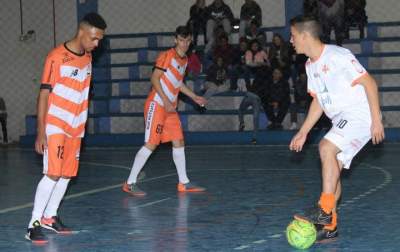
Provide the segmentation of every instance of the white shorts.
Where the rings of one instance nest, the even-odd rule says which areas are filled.
[[[324,137],[338,147],[341,151],[337,155],[337,159],[343,164],[344,168],[349,169],[351,162],[354,157],[371,138],[371,124],[370,120],[360,120],[357,116],[353,116],[350,114],[342,114],[335,117],[332,121],[333,126],[330,130]]]

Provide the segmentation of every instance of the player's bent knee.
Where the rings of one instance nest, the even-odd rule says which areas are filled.
[[[325,158],[332,157],[336,157],[336,155],[338,151],[336,146],[327,140],[325,139],[324,139],[320,141],[319,146],[319,151],[321,159],[324,160]]]
[[[60,176],[58,176],[50,175],[46,174],[47,177],[54,181],[58,181],[60,178]]]

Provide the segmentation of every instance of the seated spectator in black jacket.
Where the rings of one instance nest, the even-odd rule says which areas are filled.
[[[368,17],[367,17],[365,9],[366,5],[366,0],[345,0],[345,35],[348,39],[349,37],[349,31],[350,27],[356,26],[359,29],[360,33],[359,37],[362,39],[365,37],[364,30],[364,28],[367,24]]]
[[[304,68],[304,70],[299,73],[299,77],[297,79],[293,84],[294,96],[294,102],[291,106],[291,122],[292,124],[290,128],[292,130],[297,129],[297,124],[298,120],[297,116],[298,112],[307,112],[312,99],[312,97],[308,94],[307,85],[307,76]]]
[[[228,76],[227,69],[225,65],[222,57],[218,57],[213,65],[211,65],[207,72],[206,80],[204,84],[204,90],[205,92],[203,96],[207,99],[216,94],[222,92],[229,90],[229,86],[227,82]]]
[[[272,69],[279,68],[282,70],[283,76],[286,80],[288,80],[290,76],[291,61],[291,57],[290,53],[289,46],[284,40],[282,36],[279,34],[275,33],[273,36],[272,44],[270,49],[269,52],[269,61],[270,59]]]
[[[262,26],[262,12],[260,7],[255,0],[245,0],[245,3],[242,5],[240,13],[239,39],[245,36],[246,30],[250,27],[250,23],[254,23],[257,27],[257,28]]]
[[[207,13],[205,1],[206,0],[196,0],[195,4],[191,6],[190,11],[190,17],[187,25],[191,28],[193,35],[193,43],[196,47],[197,43],[198,35],[202,32],[204,36],[204,44],[206,44],[206,33]]]
[[[216,38],[220,35],[217,28],[222,26],[223,30],[221,32],[226,34],[230,37],[232,27],[231,26],[233,19],[233,14],[229,6],[224,3],[223,0],[214,0],[212,4],[207,7],[207,17],[208,17],[206,26],[207,42],[205,49],[205,53],[207,53],[211,50],[214,45]]]
[[[232,90],[236,90],[238,86],[237,84],[238,80],[239,77],[243,77],[245,80],[246,85],[250,85],[250,77],[248,73],[246,72],[248,71],[246,66],[245,55],[248,48],[248,47],[247,43],[245,39],[241,39],[238,47],[234,48],[232,58],[232,65],[230,73],[229,72],[230,78],[230,89]]]
[[[228,37],[224,34],[221,34],[217,41],[217,44],[213,52],[213,60],[215,63],[217,58],[222,58],[224,63],[224,66],[228,68],[232,63],[233,53],[234,49],[232,45],[230,44],[229,43]]]
[[[324,43],[330,43],[330,35],[333,27],[335,34],[336,44],[341,46],[344,38],[344,0],[319,0],[318,4],[319,12],[319,17],[322,28],[322,36],[321,38]]]
[[[319,16],[318,3],[319,0],[304,0],[303,5],[303,11],[305,16],[312,16],[316,18],[320,17]]]
[[[244,114],[246,110],[251,106],[253,110],[253,131],[251,143],[256,144],[257,140],[257,135],[259,127],[259,115],[261,106],[265,107],[267,103],[267,86],[269,81],[266,76],[264,76],[256,79],[251,83],[246,83],[247,92],[244,97],[239,106],[238,114],[239,118],[239,131],[243,131],[245,129],[244,118]]]
[[[268,104],[265,109],[266,109],[266,113],[268,120],[272,123],[268,127],[268,129],[282,129],[282,123],[288,111],[290,103],[290,94],[289,85],[288,81],[284,79],[282,71],[278,68],[273,70],[272,79],[267,88]]]

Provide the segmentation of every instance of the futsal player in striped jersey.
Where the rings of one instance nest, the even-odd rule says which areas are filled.
[[[43,156],[43,171],[44,175],[37,186],[31,220],[28,225],[28,231],[25,238],[37,244],[43,244],[49,242],[42,232],[42,227],[58,233],[66,234],[71,233],[71,229],[65,226],[58,216],[57,211],[67,189],[70,179],[77,175],[81,141],[84,135],[88,111],[88,100],[89,88],[92,74],[91,53],[97,46],[104,35],[106,24],[103,18],[96,13],[88,13],[80,22],[75,37],[53,49],[46,58],[38,100],[37,111],[37,135],[35,143],[35,151]]]
[[[184,26],[180,26],[176,28],[175,37],[175,47],[161,53],[157,58],[151,78],[152,88],[145,103],[144,115],[145,123],[145,135],[144,144],[136,154],[134,162],[129,176],[122,189],[131,195],[136,196],[143,196],[147,194],[137,186],[137,180],[138,175],[149,157],[161,142],[172,142],[172,152],[173,160],[177,170],[179,181],[176,189],[181,192],[200,192],[206,189],[191,183],[187,175],[184,143],[184,139],[180,119],[176,110],[178,95],[180,91],[189,97],[202,107],[206,103],[206,99],[197,95],[188,88],[183,82],[184,77],[187,65],[187,61],[186,53],[192,41],[192,34],[188,27]]]

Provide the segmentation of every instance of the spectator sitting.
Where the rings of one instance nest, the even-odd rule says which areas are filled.
[[[207,71],[206,82],[205,80],[204,86],[205,92],[203,96],[205,98],[208,100],[210,97],[218,93],[226,91],[229,89],[229,85],[227,83],[227,70],[222,57],[218,57],[215,62]]]
[[[291,107],[291,122],[292,124],[290,128],[292,130],[297,129],[297,114],[299,110],[301,110],[305,112],[307,111],[312,99],[312,97],[308,94],[307,89],[307,76],[304,68],[304,70],[299,73],[299,76],[293,85],[294,93],[294,102]]]
[[[195,4],[191,6],[190,11],[190,17],[187,25],[191,28],[193,35],[193,43],[196,47],[197,46],[197,42],[198,36],[201,32],[203,32],[204,38],[204,44],[206,44],[206,31],[207,15],[207,11],[205,3],[205,0],[196,0]]]
[[[308,58],[306,55],[302,54],[297,54],[294,49],[293,45],[290,44],[289,47],[289,55],[291,55],[291,62],[292,60],[291,69],[291,77],[293,84],[298,78],[300,73],[304,72],[305,70],[305,65]]]
[[[245,36],[246,30],[250,27],[250,23],[254,23],[258,29],[262,24],[262,12],[260,7],[255,0],[245,0],[245,3],[242,5],[240,13],[239,38],[243,38]]]
[[[191,47],[188,51],[187,55],[188,59],[187,72],[187,76],[193,80],[194,81],[194,85],[193,89],[196,94],[199,94],[201,87],[198,77],[200,74],[202,69],[202,65],[199,57],[196,51],[192,45]]]
[[[245,39],[241,39],[238,47],[234,48],[234,49],[232,57],[232,68],[231,66],[232,71],[230,73],[230,89],[232,90],[236,90],[238,86],[238,78],[242,76],[245,80],[246,86],[251,84],[250,83],[250,76],[249,76],[246,64],[245,57],[246,52],[248,47]]]
[[[224,3],[223,0],[214,0],[212,4],[207,7],[207,17],[208,17],[206,26],[207,42],[205,49],[205,53],[209,52],[212,48],[215,42],[215,38],[219,35],[216,31],[219,26],[223,26],[223,31],[230,37],[232,27],[231,26],[233,19],[233,14],[229,6]]]
[[[233,47],[229,43],[228,36],[227,38],[226,34],[222,34],[218,39],[218,43],[213,52],[213,61],[220,57],[223,59],[224,65],[224,66],[228,68],[232,63],[233,51],[234,50]]]
[[[3,139],[3,143],[7,144],[8,142],[7,125],[7,116],[6,107],[4,99],[0,97],[0,122],[2,127]]]
[[[272,80],[268,86],[267,90],[268,100],[268,105],[266,109],[267,118],[269,119],[271,123],[268,127],[268,129],[282,129],[282,123],[287,113],[290,103],[290,94],[289,85],[288,81],[284,79],[282,71],[278,68],[273,70],[273,76]]]
[[[330,43],[330,35],[332,28],[334,29],[336,42],[337,45],[341,46],[344,38],[344,0],[319,0],[318,4],[319,8],[319,16],[322,27],[322,40],[326,43]]]
[[[194,49],[194,44],[191,44],[186,55],[188,59],[188,61],[186,69],[185,80],[190,79],[193,81],[193,87],[192,89],[195,94],[198,95],[201,93],[201,85],[202,83],[199,77],[202,67],[199,57],[197,54],[196,49]],[[183,93],[179,92],[178,96],[180,100],[187,104],[189,104],[196,110],[200,112],[202,111],[201,107],[196,103],[189,97]]]
[[[272,69],[279,68],[283,71],[283,77],[287,80],[288,80],[290,76],[291,58],[289,50],[289,45],[284,41],[283,37],[279,34],[275,33],[273,36],[272,44],[270,49],[269,52],[269,61],[270,59]]]
[[[318,0],[304,0],[303,5],[303,11],[305,16],[312,16],[316,18],[320,17],[319,16],[318,4]]]
[[[345,3],[345,35],[348,39],[349,37],[349,30],[351,26],[357,26],[360,32],[359,36],[362,40],[365,36],[364,31],[364,27],[366,26],[368,18],[366,14],[365,8],[366,6],[366,0],[346,0]]]
[[[261,106],[265,106],[266,96],[266,91],[268,80],[264,78],[258,78],[253,81],[253,83],[246,83],[247,91],[244,97],[239,106],[238,114],[239,118],[239,131],[243,131],[245,127],[243,115],[246,110],[251,106],[253,110],[253,131],[251,143],[256,144],[257,140],[257,135],[259,127],[259,115]]]
[[[197,54],[193,44],[191,44],[186,55],[187,55],[188,61],[186,71],[185,79],[188,78],[192,79],[193,83],[193,87],[192,89],[196,95],[199,95],[201,88],[201,80],[198,78],[201,71],[202,67],[199,57]],[[179,95],[179,99],[186,103],[191,105],[194,109],[199,110],[200,110],[200,108],[197,103],[195,103],[192,99],[181,92],[180,91]]]
[[[265,32],[261,31],[258,27],[254,21],[252,21],[249,26],[247,30],[246,28],[246,35],[245,37],[248,42],[255,40],[257,40],[262,49],[266,50],[266,42],[267,38],[266,37]]]
[[[248,71],[246,71],[246,78],[250,78],[250,74],[253,74],[255,77],[255,79],[262,78],[269,75],[269,71],[270,63],[268,59],[268,57],[265,51],[261,49],[261,48],[258,41],[257,40],[253,40],[250,44],[250,49],[246,51],[245,58],[246,66]]]

